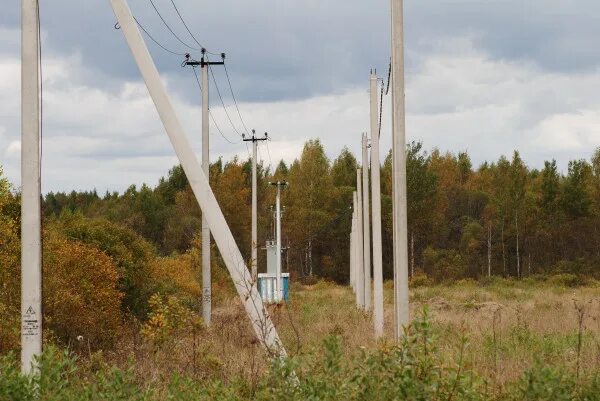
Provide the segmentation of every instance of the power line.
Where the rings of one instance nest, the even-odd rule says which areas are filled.
[[[175,0],[171,0],[171,2],[176,12],[187,31],[192,38],[195,42],[200,48],[204,48],[204,46],[200,43],[192,32],[183,18],[182,15],[179,10],[174,1]],[[212,53],[207,51],[208,54],[216,55],[218,54]]]
[[[139,26],[149,39],[150,39],[157,45],[165,51],[174,55],[181,56],[185,56],[185,54],[183,53],[179,53],[168,48],[163,45],[154,38],[137,19],[135,16],[133,17],[138,26]],[[118,24],[114,27],[119,30]]]
[[[261,163],[263,162],[263,158],[261,153],[260,150],[260,146],[257,146],[257,149],[259,157],[261,161]]]
[[[228,139],[223,133],[221,129],[214,118],[214,117],[211,111],[209,109],[209,115],[214,125],[219,133],[228,143],[233,144],[237,144],[241,141],[235,142],[234,142]],[[191,67],[195,77],[195,79],[200,90],[201,93],[203,90],[195,67]]]
[[[223,64],[224,67],[228,83],[233,100],[240,120],[246,132],[250,132],[249,131],[241,115],[236,99],[232,86],[230,78],[226,64]]]
[[[215,77],[212,69],[209,64],[209,66],[208,67],[212,77],[218,95],[226,115],[228,119],[230,124],[235,132],[241,137],[242,135],[233,123],[224,102],[219,88]]]
[[[209,110],[209,114],[213,123],[222,137],[229,143],[232,144],[238,144],[242,141],[238,140],[237,142],[233,142],[226,137],[216,122],[212,113]]]
[[[185,46],[193,50],[200,50],[199,48],[193,47],[189,45],[185,42],[176,34],[163,17],[156,6],[153,0],[149,0],[152,6],[160,18],[163,23],[166,27],[177,40]]]
[[[382,79],[381,93],[380,95],[379,112],[379,137],[381,137],[382,119],[383,105],[384,87],[384,83]]]
[[[268,141],[266,141],[266,145],[268,154],[270,167],[271,171],[271,175],[274,175],[273,165],[270,152]]]
[[[385,92],[386,96],[389,92],[391,77],[392,62],[390,58],[389,68],[388,70],[388,74],[387,87]]]
[[[244,142],[245,145],[247,150],[250,161],[252,158],[252,156],[249,149],[247,142]]]

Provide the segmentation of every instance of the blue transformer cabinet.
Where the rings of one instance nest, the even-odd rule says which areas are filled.
[[[259,273],[258,278],[258,289],[262,299],[265,303],[269,304],[278,303],[280,300],[277,299],[276,293],[276,289],[277,279],[275,274],[265,273]],[[283,298],[284,302],[289,300],[289,283],[290,273],[282,273]]]

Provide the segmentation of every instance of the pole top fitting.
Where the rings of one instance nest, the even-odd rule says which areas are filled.
[[[204,48],[201,48],[201,51],[202,55],[205,55],[206,51],[206,48],[202,47]]]

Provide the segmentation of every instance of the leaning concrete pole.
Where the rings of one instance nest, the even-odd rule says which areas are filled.
[[[365,309],[365,292],[364,257],[364,243],[363,239],[364,235],[363,226],[364,221],[363,216],[363,209],[362,202],[363,204],[362,175],[362,168],[357,168],[357,189],[356,193],[357,205],[357,257],[357,306],[361,309]]]
[[[384,325],[383,288],[382,247],[381,208],[380,166],[379,143],[379,109],[377,87],[377,76],[373,72],[370,77],[370,108],[371,130],[371,176],[372,218],[373,264],[374,286],[374,330],[376,339],[383,337]]]
[[[22,121],[21,144],[21,171],[22,189],[21,212],[21,369],[24,374],[30,374],[34,368],[35,358],[42,353],[42,290],[41,243],[41,207],[40,203],[41,191],[40,162],[40,123],[39,48],[39,20],[37,0],[22,0],[22,36],[21,47],[22,51],[21,92]]]
[[[398,340],[403,334],[403,327],[409,324],[408,259],[407,234],[407,204],[405,120],[405,94],[403,14],[403,0],[391,0],[392,30],[391,36],[392,48],[392,93],[393,151],[393,167],[392,176],[393,194],[392,199],[394,207],[393,230],[393,235],[395,311],[395,335]]]
[[[364,261],[364,303],[366,311],[370,311],[372,306],[372,296],[371,253],[370,248],[371,244],[370,229],[370,216],[369,177],[368,179],[369,169],[368,142],[367,134],[363,134],[362,140],[363,162],[362,178],[363,200],[362,204],[363,208],[363,241],[364,251],[363,255]]]
[[[159,74],[133,18],[130,10],[125,0],[109,0],[114,12],[160,117],[182,166],[201,209],[206,218],[216,244],[233,281],[259,342],[266,348],[270,355],[282,357],[286,357],[286,351],[270,318],[237,245],[206,177],[185,135],[184,131],[163,85]]]
[[[211,266],[210,243],[211,239],[210,237],[211,233],[204,212],[202,214],[202,313],[205,324],[209,326],[211,322],[212,308]],[[209,145],[209,81],[208,70],[209,66],[206,64],[201,64],[202,80],[202,170],[208,181],[210,176]]]
[[[253,139],[252,144],[252,213],[252,217],[251,228],[252,232],[251,245],[251,266],[253,281],[256,281],[258,276],[257,265],[257,192],[257,141]]]

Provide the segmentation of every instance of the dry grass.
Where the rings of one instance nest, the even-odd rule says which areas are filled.
[[[500,386],[515,379],[536,362],[576,370],[579,363],[582,373],[600,367],[600,287],[568,288],[541,283],[513,282],[501,280],[484,286],[474,282],[463,282],[445,286],[422,287],[411,289],[411,313],[413,317],[425,306],[429,307],[442,353],[455,354],[460,335],[465,333],[470,343],[465,355],[468,365],[495,385]],[[233,377],[243,378],[252,385],[265,367],[265,358],[250,329],[244,311],[235,297],[215,307],[212,327],[208,329],[180,331],[167,343],[159,347],[150,345],[133,329],[121,338],[118,350],[102,356],[103,361],[121,366],[133,365],[137,375],[149,386],[179,372],[200,379],[214,376],[226,382]],[[361,347],[375,347],[372,317],[355,309],[353,292],[348,288],[322,282],[312,286],[293,285],[289,304],[269,308],[271,315],[290,354],[309,354],[319,350],[324,338],[331,335],[341,335],[348,355],[352,355]],[[385,291],[386,341],[392,341],[392,285],[386,282]],[[579,351],[579,318],[583,316]]]
[[[576,370],[578,360],[582,371],[600,368],[600,287],[567,288],[541,283],[498,280],[488,285],[481,285],[475,282],[462,282],[446,286],[423,287],[411,289],[411,315],[416,316],[426,305],[430,310],[442,352],[456,353],[460,335],[464,334],[470,339],[465,361],[493,383],[500,385],[514,380],[537,362]],[[300,352],[309,352],[320,344],[325,335],[336,334],[342,336],[348,353],[353,354],[358,347],[374,347],[372,316],[357,311],[354,305],[354,297],[349,288],[321,283],[311,288],[296,287],[289,307],[300,332]],[[392,283],[385,283],[385,301],[386,341],[393,341],[392,314]],[[283,319],[278,325],[285,342],[292,351],[298,348],[289,323]],[[578,359],[579,320],[582,315],[580,354]]]

